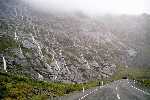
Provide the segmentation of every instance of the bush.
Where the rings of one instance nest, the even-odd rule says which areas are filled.
[[[17,48],[18,46],[16,42],[12,37],[5,35],[4,35],[0,37],[0,52],[2,52],[9,48],[9,49],[12,48]]]

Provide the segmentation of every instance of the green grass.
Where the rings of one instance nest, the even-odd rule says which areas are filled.
[[[18,46],[15,40],[12,38],[6,35],[2,35],[4,36],[0,37],[0,53],[5,52],[5,50],[13,48],[17,48]]]
[[[33,80],[30,78],[23,76],[19,75],[15,75],[11,73],[8,73],[0,72],[0,99],[9,100],[15,99],[20,100],[44,100],[50,98],[51,96],[55,97],[58,96],[62,96],[70,93],[76,91],[81,91],[83,87],[86,89],[88,89],[92,87],[95,87],[101,85],[101,80],[91,81],[86,83],[76,84],[65,83],[51,82],[45,82],[41,81]],[[110,80],[103,80],[105,84],[110,82]]]
[[[150,93],[150,79],[137,79],[135,84],[137,88],[138,87],[140,89],[144,90],[145,92]]]
[[[83,86],[86,89],[97,86],[100,81],[92,81],[87,83],[77,84],[66,83],[52,82],[45,82],[41,81],[33,80],[32,79],[27,77],[9,73],[0,72],[0,99],[9,100],[14,100],[12,99],[19,100],[44,100],[50,98],[50,96],[54,96],[52,97],[58,96],[62,96],[66,94],[68,94],[74,91],[78,91],[82,90]],[[105,82],[106,84],[106,81]]]
[[[142,80],[137,80],[138,84],[142,85],[143,87],[150,88],[150,79],[144,79]]]

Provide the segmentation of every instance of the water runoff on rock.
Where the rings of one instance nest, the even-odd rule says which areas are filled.
[[[3,57],[3,63],[4,71],[7,72],[7,67],[5,57]]]

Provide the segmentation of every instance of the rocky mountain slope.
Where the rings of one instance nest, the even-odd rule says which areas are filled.
[[[110,77],[115,73],[118,66],[133,67],[133,66],[144,67],[142,66],[149,67],[149,56],[150,58],[149,49],[150,48],[149,41],[149,34],[150,30],[149,25],[150,16],[146,14],[139,16],[128,16],[124,15],[120,16],[115,16],[107,15],[103,16],[91,17],[87,16],[80,12],[68,13],[46,13],[40,12],[36,10],[23,1],[12,0],[1,0],[0,3],[0,66],[0,70],[30,76],[35,79],[50,81],[73,82],[77,83],[84,82],[91,80],[100,79]]]

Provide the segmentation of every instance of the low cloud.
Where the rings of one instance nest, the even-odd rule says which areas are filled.
[[[117,14],[137,14],[146,13],[150,13],[150,9],[148,5],[149,3],[150,5],[150,1],[146,0],[23,0],[28,3],[32,6],[39,10],[46,11],[46,12],[53,11],[65,11],[70,12],[75,11],[79,11],[79,10],[85,13],[92,14],[108,13]]]

